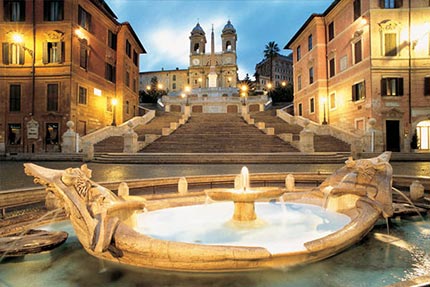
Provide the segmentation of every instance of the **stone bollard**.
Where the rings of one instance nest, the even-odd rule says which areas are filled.
[[[124,147],[123,152],[126,153],[135,153],[137,152],[139,147],[138,142],[138,137],[137,133],[134,132],[132,122],[128,122],[128,124],[129,130],[124,135]]]
[[[299,145],[300,147],[300,151],[303,152],[313,153],[314,151],[314,134],[308,127],[309,123],[309,119],[304,122],[304,126],[303,130],[300,133],[300,141]]]
[[[68,130],[63,134],[62,138],[62,142],[61,149],[62,153],[75,153],[76,151],[77,139],[77,135],[73,128],[74,126],[74,122],[69,120],[66,124],[68,128]]]
[[[83,153],[84,155],[83,160],[86,161],[90,161],[94,159],[94,145],[90,142],[84,142],[83,145]]]
[[[288,192],[290,192],[294,191],[295,187],[295,179],[293,175],[292,174],[288,174],[286,177],[285,181],[285,185]]]
[[[410,198],[413,200],[417,200],[423,197],[424,195],[424,186],[417,180],[415,180],[410,186]]]
[[[129,188],[127,184],[128,183],[122,182],[121,182],[118,187],[118,196],[121,197],[125,197],[129,196]]]
[[[178,182],[178,193],[183,194],[187,193],[188,191],[188,185],[187,181],[185,177],[181,177]]]

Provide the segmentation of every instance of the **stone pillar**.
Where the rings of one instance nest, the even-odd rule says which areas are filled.
[[[178,182],[178,193],[183,194],[187,193],[188,191],[188,185],[187,181],[185,177],[181,177]]]
[[[74,122],[69,120],[66,124],[68,128],[68,130],[63,134],[62,139],[62,146],[61,144],[62,149],[62,153],[76,153],[77,137],[77,135],[73,128],[74,126]]]
[[[83,148],[84,160],[85,161],[90,161],[94,159],[94,145],[90,142],[84,142],[82,148]]]
[[[191,106],[189,105],[184,105],[184,114],[186,117],[186,118],[190,117],[191,111]]]
[[[308,128],[309,122],[310,121],[306,119],[304,123],[304,127],[302,131],[300,133],[300,141],[299,143],[300,151],[303,152],[313,153],[314,151],[314,133]]]
[[[365,133],[364,138],[364,144],[363,142],[365,152],[372,152],[379,153],[383,152],[383,135],[382,131],[375,129],[376,119],[371,117],[368,121],[368,128]]]
[[[295,179],[293,175],[292,174],[288,174],[286,177],[285,182],[286,189],[289,193],[290,192],[294,191],[295,187]]]
[[[134,131],[132,127],[133,127],[133,124],[130,120],[127,125],[129,129],[128,129],[127,133],[124,134],[124,148],[123,152],[126,153],[136,153],[138,150],[138,136]]]

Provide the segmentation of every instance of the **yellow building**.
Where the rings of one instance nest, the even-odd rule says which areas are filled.
[[[430,60],[430,3],[424,0],[403,1],[399,0],[336,0],[323,14],[313,14],[304,24],[287,44],[285,48],[293,50],[294,72],[294,102],[295,114],[319,123],[331,125],[360,134],[369,129],[369,118],[377,119],[374,128],[382,132],[382,149],[394,151],[409,151],[415,133],[418,137],[418,147],[422,150],[430,150],[430,68],[428,64]]]
[[[0,81],[0,153],[59,151],[61,136],[67,129],[66,122],[70,120],[75,123],[75,129],[81,136],[108,125],[121,123],[135,115],[138,109],[138,93],[139,55],[146,51],[129,23],[119,23],[117,17],[105,2],[100,0],[68,0],[32,1],[0,0],[0,37],[1,47]]]

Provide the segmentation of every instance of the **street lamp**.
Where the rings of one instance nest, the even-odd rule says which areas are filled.
[[[228,84],[230,89],[231,85],[232,77],[228,77],[227,80],[228,78]]]
[[[201,76],[198,80],[199,84],[199,88],[201,88],[202,83],[202,79]]]
[[[323,104],[323,119],[322,123],[323,125],[327,125],[326,114],[326,99],[325,97],[321,99],[321,100]]]
[[[114,97],[111,101],[111,102],[113,109],[113,117],[112,124],[110,125],[115,126],[116,126],[116,105],[118,104],[118,100],[115,98]]]
[[[248,86],[244,84],[241,87],[241,96],[244,98],[243,105],[246,105],[246,100],[247,96]]]

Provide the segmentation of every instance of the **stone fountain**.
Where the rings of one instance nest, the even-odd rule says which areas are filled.
[[[234,211],[233,220],[238,221],[253,221],[257,219],[255,211],[255,201],[266,199],[278,198],[285,193],[285,190],[278,188],[266,188],[250,189],[250,185],[249,172],[247,167],[243,167],[240,174],[239,181],[239,189],[215,189],[205,190],[206,195],[213,200],[222,201],[230,201],[234,202]]]
[[[176,224],[185,226],[177,234],[165,239],[138,226],[149,221],[146,215],[156,217],[166,212],[168,220],[173,218],[169,212],[176,210],[177,214],[190,213],[192,217],[199,219],[199,212],[205,209],[204,199],[185,201],[179,197],[168,199],[157,205],[152,205],[140,199],[127,196],[119,196],[91,180],[91,171],[84,165],[79,169],[54,170],[41,167],[34,164],[25,164],[25,170],[28,175],[34,176],[36,182],[46,186],[46,191],[56,196],[64,207],[69,217],[79,241],[87,252],[95,257],[120,263],[150,268],[173,270],[211,272],[249,270],[290,266],[317,261],[333,255],[356,243],[366,235],[381,216],[388,217],[392,215],[391,188],[392,167],[388,162],[391,153],[387,152],[378,157],[358,160],[349,159],[344,166],[326,179],[319,187],[301,192],[290,192],[283,194],[286,190],[280,188],[258,189],[249,189],[249,174],[245,169],[241,175],[241,183],[239,190],[215,190],[205,192],[214,200],[232,200],[234,204],[233,221],[254,221],[256,217],[256,206],[265,209],[284,205],[282,203],[258,202],[263,199],[282,197],[283,201],[297,205],[293,209],[306,209],[307,213],[296,218],[284,218],[286,222],[296,220],[292,225],[301,226],[302,219],[315,213],[309,206],[320,208],[325,205],[327,212],[345,219],[335,228],[327,228],[326,218],[315,224],[317,230],[325,231],[312,237],[303,237],[293,248],[289,248],[290,242],[284,240],[276,243],[280,248],[271,249],[254,243],[238,245],[220,242],[210,243],[201,242],[198,238],[190,241],[181,241],[178,236],[188,233],[186,219]],[[219,217],[218,213],[225,209],[225,205],[220,205],[221,209],[215,209],[214,213],[207,216],[207,220]],[[222,234],[226,231],[220,227],[209,234]],[[155,229],[170,220],[155,221]],[[198,226],[201,228],[212,224],[203,220]],[[274,235],[263,233],[263,239],[268,239]],[[286,228],[282,223],[274,228],[278,230]],[[259,232],[258,228],[248,232]],[[149,212],[143,213],[145,207]],[[173,228],[167,226],[167,231]]]

